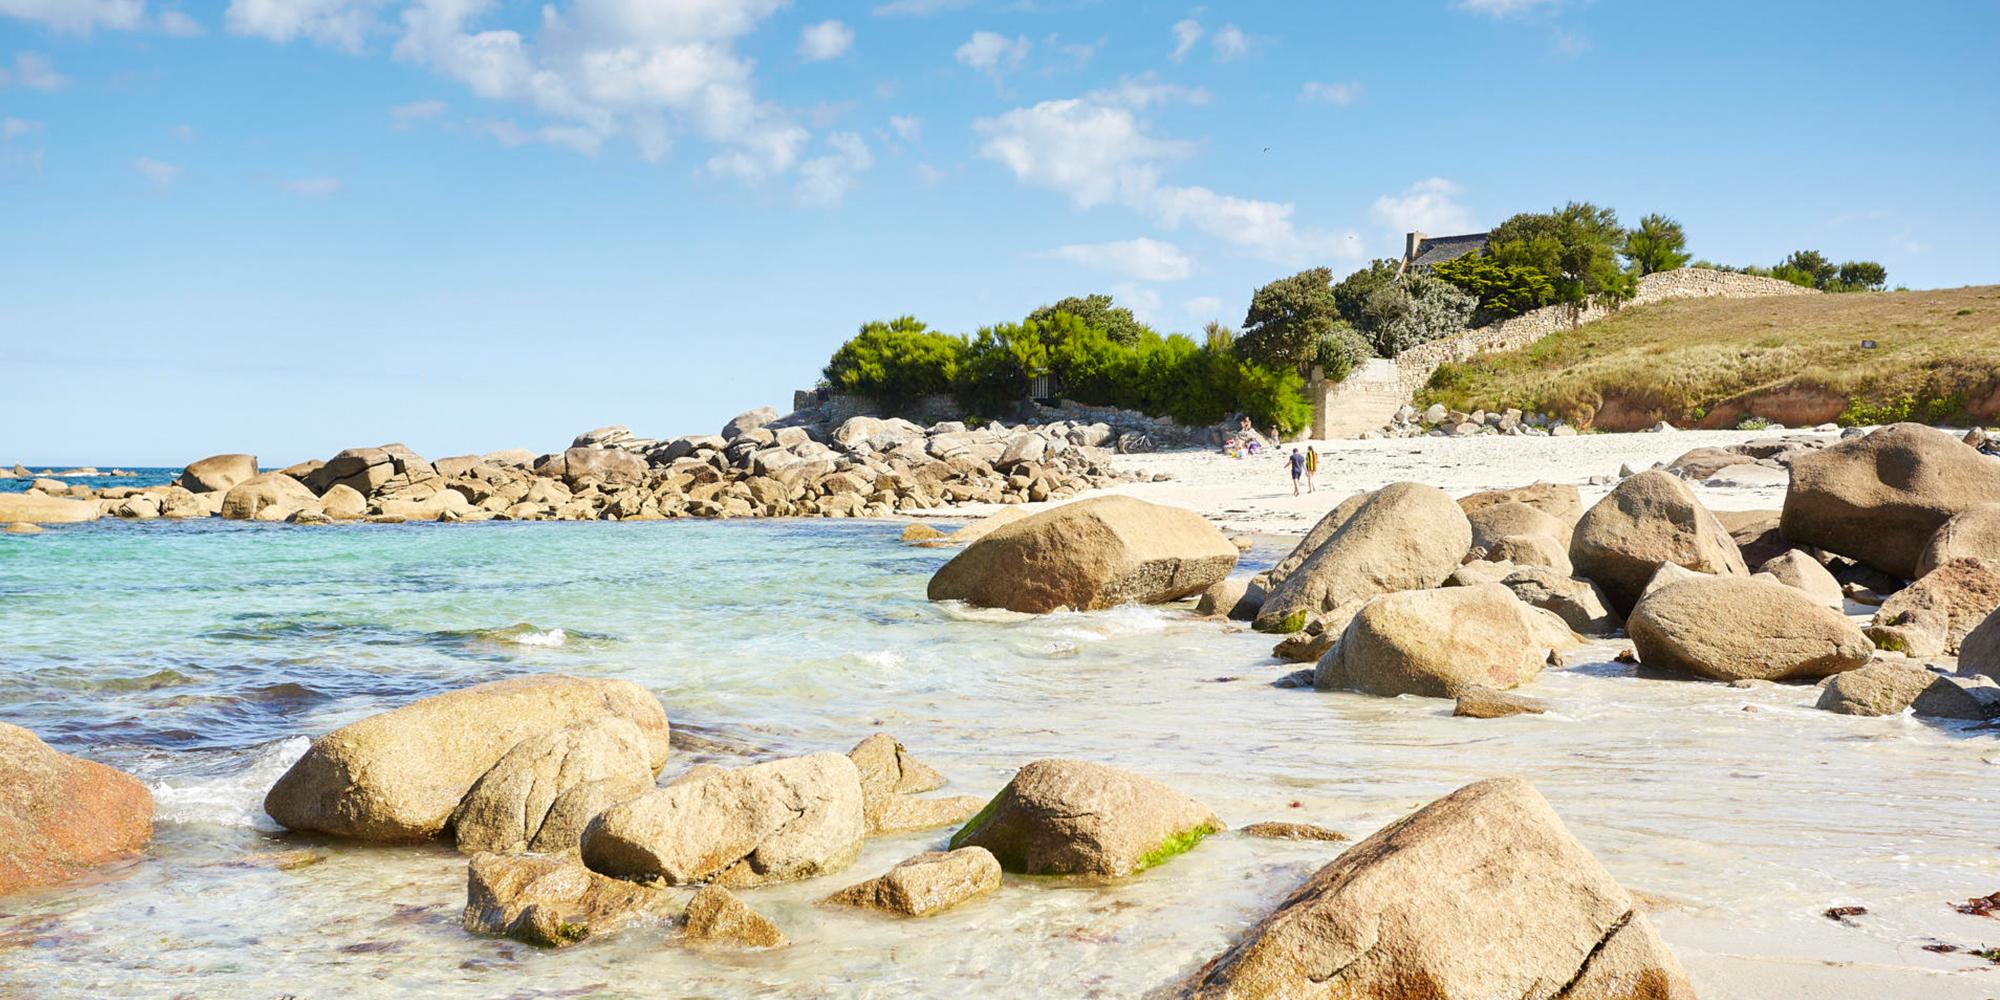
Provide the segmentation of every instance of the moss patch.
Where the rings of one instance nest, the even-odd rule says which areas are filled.
[[[1220,827],[1209,823],[1204,823],[1174,835],[1140,857],[1132,870],[1134,874],[1150,869],[1192,849],[1210,834],[1219,832]]]
[[[1002,797],[1006,794],[1007,788],[1003,788],[950,838],[948,845],[950,849],[956,850],[963,846],[965,841],[990,819],[992,815],[997,809]]]

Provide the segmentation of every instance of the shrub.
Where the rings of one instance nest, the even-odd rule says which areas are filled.
[[[1580,308],[1589,302],[1612,303],[1630,299],[1636,290],[1636,277],[1619,266],[1617,259],[1625,244],[1625,232],[1619,225],[1615,211],[1584,202],[1573,202],[1547,213],[1522,213],[1509,218],[1491,230],[1487,252],[1503,264],[1537,269],[1554,287],[1554,302]]]
[[[1331,271],[1321,266],[1267,284],[1255,292],[1245,317],[1243,334],[1237,340],[1238,353],[1247,360],[1270,369],[1291,368],[1304,378],[1313,364],[1320,339],[1331,330],[1339,315],[1333,292]]]
[[[1062,299],[1051,305],[1040,307],[1029,314],[1026,321],[1040,325],[1047,325],[1057,313],[1065,313],[1080,320],[1086,325],[1100,330],[1113,341],[1122,344],[1132,344],[1143,334],[1153,332],[1139,321],[1129,309],[1116,306],[1109,295],[1093,294],[1080,297],[1073,296]]]
[[[1656,213],[1643,217],[1639,226],[1627,233],[1621,252],[1636,273],[1643,275],[1676,269],[1686,265],[1691,256],[1685,252],[1686,237],[1681,225],[1675,220]]]
[[[1481,325],[1518,315],[1552,303],[1555,298],[1554,285],[1540,270],[1526,266],[1506,264],[1483,252],[1459,257],[1433,266],[1430,275],[1474,296],[1478,304],[1473,317],[1473,325]]]
[[[1371,324],[1368,335],[1375,354],[1390,358],[1414,346],[1462,331],[1478,306],[1477,299],[1447,282],[1423,275],[1411,274],[1398,283],[1379,290],[1371,297],[1366,311]]]
[[[840,346],[822,371],[826,384],[841,391],[872,396],[896,409],[921,396],[952,391],[968,358],[966,339],[931,330],[913,317],[904,316],[887,322],[875,321],[864,325],[855,337]]]
[[[1329,382],[1340,382],[1374,355],[1372,345],[1364,336],[1343,321],[1322,336],[1316,350],[1314,364]]]

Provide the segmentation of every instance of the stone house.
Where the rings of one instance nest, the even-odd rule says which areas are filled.
[[[1440,263],[1483,250],[1489,241],[1489,232],[1483,232],[1450,236],[1433,237],[1421,232],[1406,233],[1406,249],[1397,271],[1398,278],[1413,269],[1423,272]]]

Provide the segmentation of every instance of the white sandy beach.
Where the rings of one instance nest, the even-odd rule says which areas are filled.
[[[1568,437],[1425,437],[1404,439],[1313,441],[1322,456],[1316,492],[1294,496],[1283,457],[1270,455],[1236,459],[1210,450],[1184,450],[1114,457],[1115,467],[1134,473],[1171,475],[1166,482],[1135,482],[1085,495],[1122,494],[1197,511],[1230,532],[1299,535],[1347,496],[1399,481],[1416,481],[1438,486],[1455,496],[1543,481],[1577,485],[1586,506],[1609,492],[1623,464],[1638,470],[1671,460],[1696,447],[1733,445],[1760,438],[1798,435],[1830,440],[1839,435],[1794,431],[1678,431],[1657,433],[1591,434]],[[1713,510],[1779,509],[1785,490],[1785,474],[1778,470],[1741,471],[1741,478],[1760,480],[1735,486],[1692,484],[1697,495]],[[934,514],[954,518],[991,513],[1001,505],[961,505]],[[1591,485],[1593,476],[1610,481]],[[1025,505],[1030,511],[1050,505]]]

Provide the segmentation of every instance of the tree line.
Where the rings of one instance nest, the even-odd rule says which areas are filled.
[[[969,415],[1000,418],[1015,411],[1038,378],[1053,377],[1065,397],[1093,405],[1112,405],[1202,426],[1239,413],[1289,432],[1303,428],[1312,414],[1302,390],[1316,367],[1329,381],[1340,381],[1370,357],[1392,358],[1417,345],[1548,306],[1614,305],[1632,298],[1643,275],[1690,266],[1683,226],[1671,217],[1652,213],[1626,229],[1611,208],[1575,201],[1549,212],[1516,214],[1492,229],[1483,250],[1405,274],[1398,260],[1378,259],[1335,282],[1332,269],[1316,266],[1256,289],[1239,332],[1211,322],[1202,338],[1156,332],[1104,294],[1073,297],[1036,309],[1021,321],[984,327],[970,335],[934,331],[913,317],[870,322],[835,352],[823,371],[823,384],[838,391],[868,395],[896,411],[927,395],[950,394]],[[1692,266],[1764,275],[1831,292],[1882,290],[1887,270],[1872,260],[1834,264],[1817,251],[1801,249],[1772,267],[1726,267],[1702,261]]]

